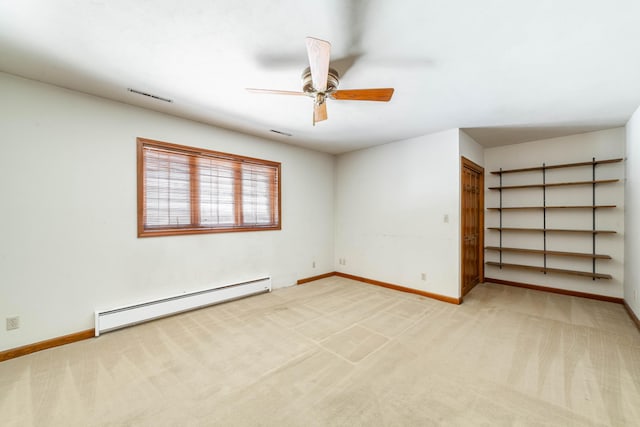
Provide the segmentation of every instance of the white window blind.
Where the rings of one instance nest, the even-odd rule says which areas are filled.
[[[208,158],[198,158],[199,169],[200,195],[200,216],[202,224],[212,226],[216,225],[231,226],[235,224],[235,202],[234,198],[235,190],[234,165],[232,162]]]
[[[208,232],[280,229],[280,163],[138,138],[138,235],[143,236]]]
[[[144,151],[145,171],[145,207],[146,217],[145,224],[150,227],[182,226],[190,225],[191,219],[189,160],[187,156],[149,149]]]

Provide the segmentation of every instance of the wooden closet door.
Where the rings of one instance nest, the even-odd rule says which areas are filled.
[[[484,226],[483,221],[484,189],[483,168],[463,157],[461,165],[461,230],[462,240],[461,244],[462,282],[461,296],[467,293],[477,284],[483,280],[483,232]]]

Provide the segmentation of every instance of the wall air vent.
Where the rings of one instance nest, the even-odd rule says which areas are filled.
[[[292,134],[285,132],[272,129],[269,131],[271,132],[282,135],[290,137]]]
[[[173,100],[155,95],[140,91],[130,88],[126,89],[130,92],[148,97],[158,100],[163,101],[168,103],[172,103],[174,101]]]

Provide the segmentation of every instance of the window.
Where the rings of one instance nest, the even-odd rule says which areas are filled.
[[[138,182],[138,237],[184,234],[281,229],[280,214],[280,163],[139,138],[137,142]]]

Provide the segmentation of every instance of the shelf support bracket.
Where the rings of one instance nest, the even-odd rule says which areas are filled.
[[[593,281],[595,281],[596,267],[596,260],[595,256],[596,252],[596,232],[595,234],[596,226],[596,182],[595,184],[596,176],[596,160],[594,156],[592,159],[592,182],[593,180],[592,189],[592,207],[593,205],[592,214],[592,231],[593,229],[592,238],[592,252],[594,256],[592,263],[592,269],[594,274]]]
[[[547,247],[547,238],[546,240],[547,235],[546,228],[547,230],[546,215],[546,165],[544,162],[542,165],[543,199],[543,247],[544,251],[543,258],[543,263],[545,271],[543,272],[546,276],[547,262],[547,253],[546,255]]]
[[[502,246],[503,248],[502,240],[503,214],[502,187],[503,183],[503,179],[502,168],[500,168],[500,173],[499,177],[500,181],[499,202],[499,208],[500,206],[499,215],[499,228],[500,226],[499,235],[499,245],[500,249],[499,254],[499,259],[500,269],[502,269],[503,258],[502,257]]]

